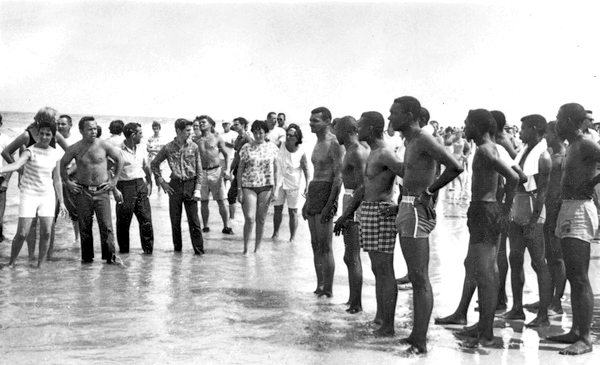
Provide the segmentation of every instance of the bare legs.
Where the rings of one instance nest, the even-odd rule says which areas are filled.
[[[433,296],[428,273],[429,255],[429,242],[428,238],[416,238],[400,237],[400,245],[407,265],[409,278],[413,286],[413,307],[414,314],[413,325],[413,329],[409,337],[402,341],[412,345],[406,351],[410,354],[423,354],[427,352],[427,343],[426,338],[433,305]]]
[[[321,214],[312,216],[308,215],[308,222],[311,235],[311,242],[314,258],[314,263],[317,279],[317,288],[314,293],[323,296],[332,297],[333,278],[335,269],[335,264],[332,249],[333,223],[332,219],[325,223],[321,223]]]
[[[30,232],[34,218],[19,218],[17,232],[13,240],[11,250],[11,257],[8,265],[14,265],[17,257],[21,249],[23,244]],[[38,267],[40,267],[46,260],[47,249],[51,234],[51,230],[53,217],[39,217],[40,227],[40,239],[39,246]]]
[[[346,311],[352,314],[362,311],[362,303],[361,299],[363,275],[362,274],[362,266],[360,256],[359,224],[356,222],[348,224],[344,230],[343,239],[344,237],[345,248],[344,261],[348,269],[349,286],[350,290],[350,296],[348,301],[349,307]],[[394,302],[394,309],[395,307],[395,300]]]
[[[264,191],[257,195],[255,191],[251,189],[244,188],[244,200],[242,204],[245,219],[244,228],[244,254],[247,254],[250,234],[256,222],[255,245],[254,253],[259,250],[263,235],[265,221],[269,205],[269,201],[271,196],[271,190]]]
[[[224,228],[229,228],[229,213],[228,209],[225,205],[225,199],[216,200],[219,208],[219,212],[222,219]],[[201,212],[203,225],[204,229],[208,227],[209,213],[209,201],[204,199],[201,203]]]
[[[283,204],[281,205],[275,205],[274,208],[273,224],[274,228],[272,238],[277,238],[278,236],[280,226],[282,222],[283,216]]]
[[[374,334],[381,336],[391,336],[395,334],[394,325],[394,321],[397,298],[397,286],[395,281],[395,277],[393,265],[393,254],[381,252],[369,252],[372,264],[372,270],[375,276],[376,282],[376,290],[377,312],[375,322],[381,322],[381,326]]]

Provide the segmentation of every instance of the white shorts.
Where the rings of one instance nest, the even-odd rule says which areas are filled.
[[[285,189],[285,191],[281,185],[279,188],[277,200],[273,204],[276,206],[284,205],[287,201],[288,209],[297,209],[299,200],[299,189]]]
[[[19,218],[51,217],[55,217],[56,201],[55,193],[39,196],[34,196],[21,192],[20,195]]]
[[[596,208],[592,200],[563,200],[561,206],[557,220],[555,234],[559,238],[575,238],[587,242],[592,243],[598,226],[598,217]]]

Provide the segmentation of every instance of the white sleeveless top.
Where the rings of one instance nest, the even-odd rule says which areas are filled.
[[[300,162],[305,153],[303,147],[298,145],[298,150],[295,152],[289,152],[285,146],[285,142],[280,145],[279,157],[279,163],[281,174],[283,188],[287,190],[298,189],[300,188],[302,174],[302,170]]]
[[[52,173],[57,164],[57,162],[60,158],[61,153],[54,148],[50,147],[43,149],[34,145],[27,148],[31,155],[28,161],[25,163],[23,176],[21,180],[21,192],[31,196],[38,196],[54,194],[54,189]]]

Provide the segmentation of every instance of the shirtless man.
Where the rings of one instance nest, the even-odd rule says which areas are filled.
[[[399,207],[396,223],[400,237],[400,245],[407,265],[409,278],[413,286],[414,325],[410,336],[401,342],[412,345],[407,351],[408,354],[423,354],[427,352],[426,337],[433,304],[433,296],[428,274],[429,254],[429,234],[435,226],[435,213],[431,197],[440,189],[448,184],[462,172],[463,168],[432,135],[423,132],[419,126],[420,102],[413,97],[405,96],[394,100],[389,119],[396,131],[401,131],[406,139],[406,148],[403,174],[399,174],[403,179],[403,199]],[[436,179],[436,166],[437,162],[445,166],[444,172]]]
[[[335,265],[332,249],[333,223],[332,219],[337,211],[337,202],[342,183],[341,170],[344,150],[331,130],[331,113],[326,107],[320,107],[311,111],[310,124],[311,131],[316,134],[317,140],[311,158],[314,168],[313,179],[309,185],[307,198],[302,210],[302,217],[308,221],[314,258],[314,263],[317,279],[317,288],[314,293],[321,297],[331,298]]]
[[[594,186],[600,182],[600,175],[594,176],[596,164],[600,162],[600,145],[589,139],[583,137],[582,130],[582,124],[586,116],[585,110],[581,105],[574,103],[562,105],[558,112],[556,130],[560,138],[568,139],[569,145],[567,149],[562,174],[562,188],[561,193],[562,203],[556,225],[556,235],[560,238],[567,278],[571,286],[571,299],[573,311],[573,324],[570,332],[562,335],[548,337],[547,340],[572,344],[559,352],[568,355],[578,355],[593,351],[590,330],[593,312],[593,294],[588,275],[590,256],[590,244],[598,227],[598,220],[596,208],[592,200]]]
[[[479,303],[479,321],[476,327],[458,333],[472,338],[462,345],[466,347],[490,346],[494,345],[493,325],[498,293],[498,272],[496,258],[501,226],[507,224],[511,208],[515,188],[519,180],[519,175],[501,158],[492,135],[496,125],[491,113],[484,109],[470,110],[465,123],[465,132],[468,139],[475,141],[477,147],[473,161],[473,170],[471,191],[472,199],[467,215],[467,224],[470,235],[468,252],[465,261],[466,277],[472,278],[477,287]],[[499,174],[506,179],[506,186],[507,196],[501,210],[496,198]]]
[[[550,273],[545,259],[543,233],[543,223],[545,219],[544,203],[546,196],[552,163],[544,136],[546,132],[546,121],[543,116],[535,114],[523,117],[520,137],[524,145],[515,159],[528,178],[527,182],[518,186],[513,205],[512,219],[509,225],[511,280],[513,297],[513,306],[511,310],[503,314],[503,318],[508,320],[525,319],[525,315],[523,311],[523,288],[525,280],[523,267],[525,249],[529,251],[532,266],[537,275],[540,305],[536,318],[526,325],[531,327],[549,326],[549,321],[547,311],[550,304],[552,287]]]
[[[200,135],[193,138],[194,142],[199,146],[200,154],[202,161],[201,203],[201,214],[204,228],[201,230],[206,233],[210,230],[208,226],[209,214],[209,193],[212,193],[213,199],[217,202],[224,227],[222,233],[229,234],[233,234],[233,230],[229,226],[229,218],[228,209],[225,204],[225,200],[227,196],[224,180],[230,179],[229,170],[229,153],[222,138],[214,133],[215,121],[207,115],[203,115],[196,118],[200,128]],[[223,153],[225,166],[222,169],[219,152]]]
[[[335,134],[339,143],[345,147],[345,153],[342,165],[342,175],[345,191],[343,199],[344,214],[348,207],[357,188],[363,184],[366,162],[370,151],[358,141],[358,128],[356,120],[349,115],[339,119],[334,128]],[[343,233],[345,248],[344,260],[348,269],[350,292],[348,301],[349,307],[346,311],[352,314],[362,311],[361,293],[362,289],[362,266],[360,256],[359,213],[347,215],[343,214],[335,223],[334,231],[336,235]]]
[[[395,212],[395,205],[393,199],[393,189],[396,175],[402,175],[402,163],[400,159],[395,153],[393,147],[388,145],[383,138],[384,124],[384,117],[379,112],[366,112],[361,115],[358,125],[358,140],[367,142],[370,148],[370,152],[366,161],[364,176],[364,181],[354,192],[352,198],[344,212],[336,223],[335,232],[341,231],[349,218],[353,215],[359,204],[361,208],[360,215],[361,246],[369,255],[376,281],[376,293],[377,311],[374,323],[382,325],[374,333],[379,336],[393,336],[395,331],[394,326],[395,309],[398,289],[396,284],[393,263],[393,255],[396,236],[395,217],[389,212]]]
[[[95,212],[97,219],[101,238],[102,258],[110,264],[116,260],[109,194],[109,192],[115,189],[118,177],[121,173],[123,165],[119,151],[106,141],[96,138],[97,132],[97,125],[95,119],[90,116],[84,116],[79,122],[79,127],[82,139],[67,148],[60,162],[60,171],[62,179],[74,196],[79,222],[82,262],[87,263],[92,262],[94,258],[92,220]],[[115,175],[111,177],[108,172],[108,158],[115,162]],[[69,177],[68,168],[72,160],[76,161],[77,168],[72,178]]]
[[[507,255],[507,247],[508,225],[501,227],[500,242],[497,259],[499,274],[499,290],[497,310],[506,310],[507,306],[506,283],[506,279],[509,267]],[[506,121],[505,114],[497,110],[492,110],[491,113],[496,122],[496,128],[495,139],[496,143],[504,148],[508,153],[513,160],[517,154],[512,141],[507,132],[505,131]],[[502,201],[504,196],[504,185],[502,181],[498,189],[497,201]]]

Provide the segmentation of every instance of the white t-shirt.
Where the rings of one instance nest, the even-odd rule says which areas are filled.
[[[301,184],[302,173],[301,163],[302,157],[306,153],[300,144],[296,152],[289,152],[283,142],[280,147],[278,158],[279,158],[279,164],[282,180],[282,185],[285,190],[299,189]]]
[[[285,142],[286,136],[286,132],[283,128],[276,126],[273,130],[269,131],[269,132],[266,137],[269,141],[270,142],[277,144],[277,141],[284,142]]]
[[[30,196],[41,196],[49,194],[54,194],[53,178],[52,174],[60,158],[60,153],[57,149],[50,147],[43,149],[33,145],[27,148],[31,155],[24,167],[24,172],[21,181],[21,192]]]

